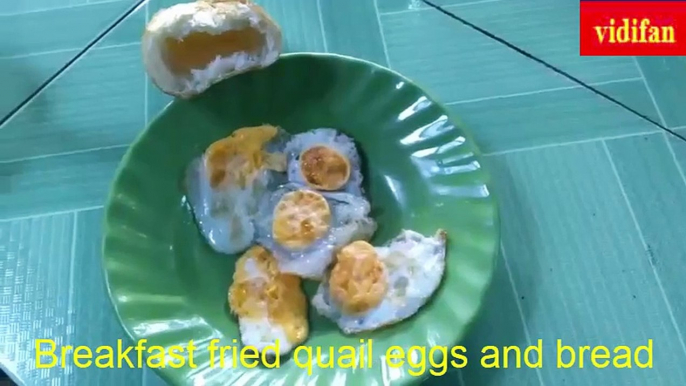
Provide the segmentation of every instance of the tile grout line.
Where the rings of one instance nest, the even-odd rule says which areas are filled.
[[[68,214],[84,212],[101,209],[105,207],[102,205],[96,205],[98,206],[85,207],[68,210],[57,211],[30,215],[16,217],[10,218],[4,218],[0,219],[0,223],[5,222],[18,221],[27,220],[45,217],[49,217]]]
[[[74,211],[72,216],[73,222],[72,231],[71,252],[71,256],[69,270],[69,288],[68,311],[68,318],[70,319],[74,313],[74,297],[75,293],[74,286],[75,280],[74,276],[75,270],[76,248],[76,244],[78,228],[78,212]],[[72,324],[70,320],[70,324]]]
[[[392,69],[390,58],[388,51],[387,44],[386,40],[381,21],[381,14],[379,10],[378,4],[378,0],[373,0],[374,7],[376,14],[376,19],[378,24],[381,40],[386,61],[387,67]]]
[[[559,143],[555,143],[535,146],[505,150],[487,153],[483,153],[483,156],[487,157],[504,155],[514,153],[539,150],[558,147],[570,146],[596,142],[610,140],[614,140],[639,136],[660,134],[660,132],[656,130],[648,132],[641,132],[622,135],[596,138],[581,140]]]
[[[414,8],[394,11],[389,11],[380,13],[380,15],[385,16],[389,16],[408,13],[426,11],[424,10],[429,10],[432,8],[425,6],[422,6]],[[465,2],[467,3],[452,4],[444,6],[446,8],[455,8],[476,5],[492,3],[499,2],[503,0],[483,0],[479,1],[478,1]]]
[[[70,69],[92,49],[97,44],[111,32],[120,24],[144,5],[149,0],[137,0],[134,4],[127,9],[102,31],[96,35],[96,37],[91,40],[74,56],[62,66],[46,80],[36,88],[32,93],[0,119],[0,130],[8,122],[21,112],[38,96],[47,88],[62,76],[66,71]]]
[[[641,67],[636,57],[632,57],[635,66],[639,74],[644,86],[646,89],[653,105],[659,118],[662,125],[667,126],[663,115],[662,114],[650,87],[649,86]]]
[[[686,175],[681,165],[676,156],[676,152],[674,151],[673,146],[670,140],[667,136],[667,135],[663,133],[663,137],[672,156],[673,160],[680,175],[685,185],[686,183]]]
[[[57,11],[66,10],[88,6],[91,6],[103,4],[109,4],[121,2],[125,0],[112,0],[108,1],[101,1],[92,3],[88,2],[87,3],[71,5],[66,7],[56,7],[40,9],[14,13],[0,13],[0,17],[14,17],[18,16],[44,12]]]
[[[462,386],[467,386],[464,380],[463,374],[462,373],[463,369],[458,369],[457,373],[458,379],[459,384]]]
[[[663,115],[652,90],[649,85],[641,66],[636,57],[633,57],[634,62],[638,70],[642,80],[656,111],[661,122],[664,126],[668,126]],[[670,152],[677,169],[685,185],[686,185],[686,176],[678,160],[677,159],[676,154],[670,141],[668,137],[664,133],[663,137],[666,143],[667,147]]]
[[[144,122],[147,127],[149,120],[149,100],[148,102],[149,96],[149,82],[150,84],[149,76],[146,71],[144,79]],[[145,1],[145,7],[144,11],[145,15],[145,22],[147,26],[149,19],[149,1]]]
[[[615,177],[616,182],[619,186],[622,195],[626,204],[644,250],[643,257],[645,259],[645,252],[648,251],[648,246],[630,201],[627,195],[615,164],[606,142],[602,141],[603,147]],[[654,265],[650,261],[650,265],[655,279],[667,309],[673,327],[676,333],[684,355],[686,355],[686,346],[680,329],[673,312],[672,307],[667,296],[658,273]]]
[[[417,12],[423,11],[429,9],[431,9],[427,7],[416,7],[418,8],[405,9],[393,11],[381,12],[379,10],[378,15],[381,17],[398,15]]]
[[[62,156],[66,156],[86,153],[103,150],[108,150],[127,147],[131,144],[118,144],[120,145],[115,145],[93,148],[84,149],[65,152],[48,154],[28,157],[24,157],[16,159],[4,160],[0,161],[0,165],[18,162],[29,161],[33,161],[48,158]]]
[[[46,51],[37,52],[28,54],[15,55],[11,56],[0,56],[0,61],[5,60],[21,59],[44,55],[58,54],[76,51],[79,51],[79,48],[64,48],[66,49],[61,49]],[[97,47],[92,47],[90,51],[98,51],[108,49],[140,45],[140,42],[128,42],[130,43],[113,44],[109,45],[105,45]]]
[[[329,53],[327,39],[324,24],[323,14],[321,6],[321,2],[320,0],[316,0],[316,2],[318,13],[320,28],[323,40],[323,45],[325,52]]]
[[[575,76],[566,71],[561,69],[556,66],[499,36],[451,12],[445,7],[440,6],[429,0],[419,0],[444,15],[473,30],[505,46],[523,56],[564,77],[574,82],[595,94],[608,100],[666,132],[686,142],[686,136],[680,134],[658,122],[647,115],[606,93],[589,85]]]
[[[582,89],[584,86],[576,85],[569,85],[571,86],[558,87],[525,92],[493,96],[448,102],[444,105],[452,105],[465,104],[500,99],[533,95],[544,93],[577,89]],[[600,86],[619,83],[638,81],[642,81],[642,77],[634,77],[628,78],[614,80],[588,84],[592,86]]]
[[[520,299],[520,296],[515,283],[509,263],[506,254],[504,246],[501,241],[500,246],[501,254],[508,276],[515,299],[515,303],[517,307],[519,315],[524,331],[525,337],[527,341],[529,346],[533,345],[528,325],[525,318]],[[535,368],[538,380],[541,386],[545,386],[545,384],[539,368]]]
[[[143,366],[142,368],[141,375],[141,386],[147,386],[148,383],[147,380],[146,374],[148,370],[148,368],[147,366]]]

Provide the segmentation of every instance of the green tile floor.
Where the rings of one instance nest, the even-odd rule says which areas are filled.
[[[586,386],[681,386],[686,384],[686,286],[683,279],[686,260],[686,144],[663,133],[658,127],[416,0],[259,0],[284,28],[287,51],[326,51],[352,55],[386,65],[416,80],[449,106],[472,130],[495,177],[502,213],[502,250],[492,290],[478,323],[465,342],[472,353],[469,367],[427,381],[426,385],[499,386],[557,385]],[[178,1],[151,0],[137,9],[17,111],[17,107],[134,4],[133,0],[29,0],[0,3],[0,117],[11,116],[0,128],[0,366],[23,386],[164,385],[151,370],[35,369],[34,338],[56,337],[60,344],[110,345],[123,336],[105,295],[99,260],[102,206],[111,177],[128,144],[170,100],[148,82],[141,66],[139,39],[146,20],[156,10]],[[578,53],[578,2],[558,0],[435,0],[436,3],[569,73],[666,126],[686,136],[686,58],[579,57]],[[555,339],[571,345],[639,345],[654,340],[654,369],[556,369]],[[545,359],[541,369],[484,369],[478,365],[478,349],[486,345],[526,345],[543,340]]]

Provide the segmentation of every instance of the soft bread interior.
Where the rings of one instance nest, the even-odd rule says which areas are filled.
[[[191,32],[182,39],[169,37],[165,40],[164,51],[164,60],[170,71],[176,75],[183,76],[188,76],[193,69],[202,69],[218,57],[230,57],[237,53],[243,52],[253,56],[258,55],[261,49],[265,44],[265,36],[254,28],[246,28],[241,30],[231,30],[216,34],[204,32]]]

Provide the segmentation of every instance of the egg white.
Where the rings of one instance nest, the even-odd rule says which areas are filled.
[[[227,254],[235,254],[245,250],[254,242],[255,234],[254,220],[260,203],[269,192],[275,190],[286,181],[285,174],[265,169],[259,171],[254,181],[243,188],[235,185],[230,185],[216,189],[211,188],[208,172],[205,166],[205,154],[193,160],[187,169],[185,183],[187,194],[187,199],[200,231],[207,242],[216,252]],[[269,142],[265,149],[269,152],[277,152],[282,151],[288,136],[284,131],[280,130],[276,137]]]
[[[293,348],[301,343],[291,341],[284,327],[270,319],[267,304],[259,304],[265,315],[259,318],[251,318],[238,316],[239,329],[241,340],[244,346],[249,346],[256,349],[260,352],[270,348],[270,354],[274,346],[278,345],[278,350],[276,354],[283,355],[293,350]],[[266,272],[262,271],[253,258],[248,258],[243,266],[243,271],[244,275],[241,280],[252,281],[266,281],[273,280]],[[291,291],[303,291],[299,288],[290,288]]]
[[[251,2],[204,0],[192,2],[176,4],[158,11],[147,25],[142,40],[143,61],[147,72],[155,84],[166,93],[182,97],[189,97],[200,93],[219,81],[234,75],[253,69],[269,66],[277,60],[282,50],[282,35],[278,26],[262,9]],[[193,69],[188,76],[180,76],[171,72],[165,60],[164,44],[167,38],[181,39],[193,32],[204,32],[212,34],[218,34],[228,31],[240,30],[246,28],[252,28],[260,32],[265,39],[264,45],[257,53],[237,52],[227,57],[218,56],[204,68]]]
[[[427,303],[439,286],[445,271],[446,237],[444,231],[439,231],[431,238],[411,230],[402,230],[399,235],[382,246],[374,247],[385,269],[388,289],[380,304],[375,307],[360,314],[346,315],[330,294],[328,278],[321,282],[315,295],[312,300],[312,306],[322,315],[334,321],[344,333],[349,334],[375,330],[404,320],[417,313],[422,306]]]
[[[291,183],[287,183],[272,193],[262,202],[256,216],[256,240],[259,244],[272,251],[279,264],[279,268],[282,272],[294,274],[308,279],[321,279],[333,259],[335,250],[347,244],[357,240],[370,240],[377,228],[377,223],[369,215],[371,210],[369,202],[363,197],[344,192],[328,193],[320,193],[326,200],[331,211],[331,222],[329,231],[304,249],[293,251],[281,245],[275,241],[272,233],[273,215],[275,207],[285,194],[298,190],[314,190]]]
[[[288,158],[288,178],[290,182],[296,183],[302,186],[308,186],[302,174],[299,159],[302,152],[312,147],[320,145],[328,146],[348,158],[351,170],[349,179],[338,191],[345,192],[360,196],[364,194],[362,186],[363,177],[361,170],[361,163],[359,154],[353,139],[342,133],[332,128],[318,128],[313,130],[293,135],[285,150]]]
[[[273,346],[275,342],[279,342],[279,350],[278,354],[282,355],[291,351],[295,345],[289,341],[288,337],[284,328],[280,325],[271,321],[267,316],[258,319],[238,317],[240,335],[242,343],[247,346],[251,346],[261,352],[269,346]],[[259,269],[252,259],[248,259],[244,267],[247,274],[246,279],[251,280],[268,280],[267,275]]]
[[[239,329],[242,343],[246,346],[250,346],[261,352],[266,349],[275,347],[276,342],[278,342],[278,350],[277,354],[282,355],[289,353],[296,346],[290,342],[286,333],[283,327],[275,323],[271,322],[268,318],[256,319],[239,318]]]

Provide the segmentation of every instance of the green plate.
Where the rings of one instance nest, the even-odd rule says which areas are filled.
[[[421,375],[429,375],[429,362],[423,374],[407,360],[401,368],[390,368],[383,357],[390,346],[402,347],[443,345],[449,347],[461,341],[478,312],[492,276],[499,238],[497,205],[491,191],[489,174],[484,170],[480,154],[470,135],[442,106],[411,81],[387,69],[358,59],[330,54],[289,53],[268,68],[226,80],[193,100],[178,100],[171,103],[130,148],[120,165],[106,208],[104,243],[104,267],[110,296],[125,331],[152,355],[151,345],[168,348],[194,341],[193,363],[156,369],[164,380],[175,385],[283,384],[403,384],[419,381]],[[232,361],[210,363],[209,341],[221,338],[219,345],[234,345],[239,337],[236,320],[228,312],[227,293],[237,257],[216,254],[206,245],[185,202],[181,182],[185,167],[214,140],[227,136],[233,129],[265,123],[278,125],[293,133],[320,127],[334,127],[356,139],[364,163],[365,185],[379,228],[372,243],[384,243],[404,228],[432,236],[438,227],[447,230],[449,243],[444,281],[431,302],[410,319],[380,331],[349,337],[340,334],[334,324],[310,311],[310,336],[304,345],[328,354],[330,347],[353,346],[361,346],[360,339],[371,339],[373,362],[357,369],[339,368],[338,358],[333,369],[314,366],[310,375],[296,363],[295,358],[282,359],[279,368],[229,366]],[[300,365],[306,363],[306,350],[299,351]],[[316,283],[306,283],[306,290],[311,294]]]

